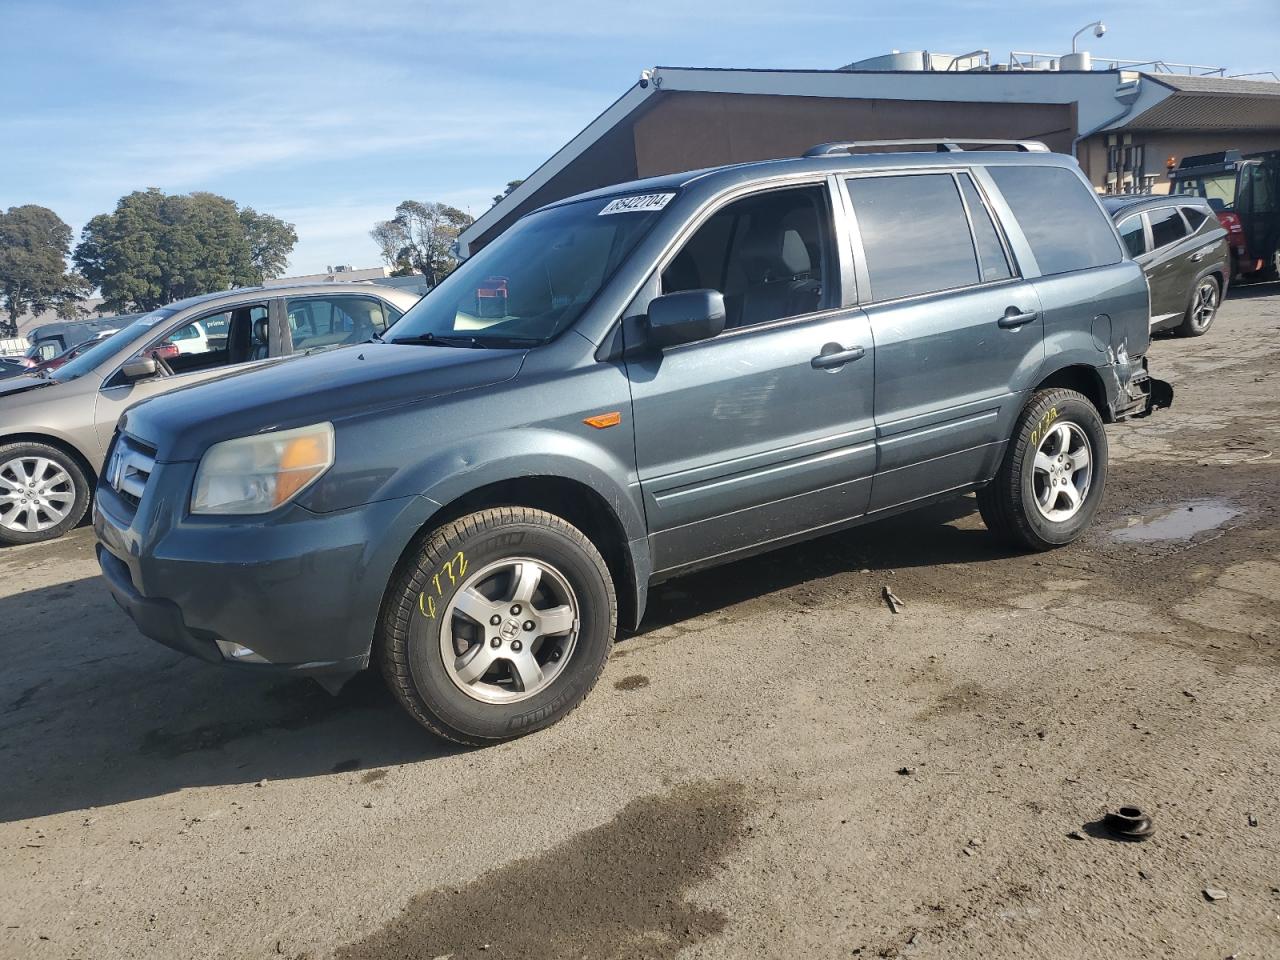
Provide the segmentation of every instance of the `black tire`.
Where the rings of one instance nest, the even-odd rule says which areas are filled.
[[[30,531],[14,529],[6,525],[6,520],[15,516],[16,511],[24,508],[24,501],[12,505],[7,501],[0,501],[0,544],[7,545],[26,544],[56,539],[79,524],[84,517],[91,500],[90,483],[84,470],[75,458],[53,446],[35,441],[21,441],[0,445],[0,491],[0,495],[11,489],[18,476],[13,465],[34,459],[42,459],[54,464],[65,473],[68,482],[51,489],[51,493],[61,494],[70,493],[72,499],[69,510],[59,522],[42,530]],[[53,518],[50,513],[36,513],[39,523]],[[21,525],[26,526],[26,514],[16,514],[23,518]],[[59,501],[59,509],[66,501]]]
[[[1280,280],[1280,245],[1270,255],[1263,258],[1263,267],[1249,276],[1248,279],[1253,282],[1269,282]]]
[[[1182,322],[1175,330],[1179,337],[1202,337],[1211,327],[1221,303],[1221,286],[1215,277],[1209,276],[1200,279],[1192,290]]]
[[[1092,403],[1079,392],[1063,388],[1054,388],[1034,393],[1019,416],[1001,464],[992,483],[978,491],[978,504],[986,526],[996,536],[1012,545],[1042,551],[1066,545],[1079,538],[1091,522],[1103,497],[1107,472],[1108,448],[1104,424]],[[1050,432],[1062,425],[1074,426],[1089,443],[1092,469],[1087,488],[1075,513],[1067,519],[1055,521],[1042,514],[1036,500],[1035,454]]]
[[[438,528],[425,537],[395,577],[387,596],[378,629],[377,658],[389,686],[406,709],[423,725],[440,736],[465,745],[482,746],[520,737],[556,723],[579,705],[597,682],[610,652],[616,629],[617,606],[611,572],[594,544],[579,530],[556,515],[525,507],[497,507],[469,514]],[[498,683],[510,682],[513,693],[529,697],[512,703],[484,702],[465,692],[446,665],[441,638],[446,610],[472,578],[511,558],[527,558],[556,572],[571,589],[577,604],[577,634],[563,666],[555,655],[558,673],[534,694],[520,693],[514,669]],[[554,656],[549,637],[531,642],[529,653],[540,643],[538,656]],[[485,643],[485,634],[505,631],[505,626],[479,629],[479,645]],[[476,621],[462,619],[458,630],[475,632]],[[506,669],[500,664],[484,676]],[[473,646],[465,648],[459,656],[477,650]],[[491,638],[507,643],[507,636]]]

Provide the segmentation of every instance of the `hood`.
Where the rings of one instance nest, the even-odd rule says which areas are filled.
[[[33,375],[20,375],[0,380],[0,411],[3,411],[7,398],[13,397],[59,386],[59,382]]]
[[[149,399],[127,411],[119,427],[156,448],[161,461],[197,460],[210,445],[227,439],[326,421],[339,422],[348,416],[366,416],[377,411],[509,380],[516,375],[527,351],[371,343],[303,357],[282,358],[280,362],[187,387]]]

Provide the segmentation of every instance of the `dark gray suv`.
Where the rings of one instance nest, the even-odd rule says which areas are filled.
[[[551,204],[519,221],[427,295],[377,342],[219,380],[151,400],[129,410],[119,428],[95,501],[99,559],[114,596],[147,636],[211,662],[314,676],[331,689],[375,661],[406,708],[431,731],[468,744],[493,743],[550,725],[579,704],[599,677],[619,623],[637,624],[653,582],[975,490],[984,519],[998,537],[1036,551],[1073,542],[1089,524],[1103,495],[1108,459],[1104,424],[1169,404],[1172,389],[1147,375],[1148,286],[1074,161],[1032,143],[856,155],[876,144],[824,144],[800,158],[705,170],[620,185]]]

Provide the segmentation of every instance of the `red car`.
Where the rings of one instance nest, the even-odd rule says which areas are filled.
[[[39,373],[53,371],[64,365],[112,334],[109,332],[105,332],[76,345],[49,359],[39,362],[32,363],[30,372]]]

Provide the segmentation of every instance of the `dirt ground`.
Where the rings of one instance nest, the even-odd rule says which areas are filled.
[[[1206,339],[1157,341],[1153,369],[1176,385],[1175,409],[1110,430],[1113,470],[1098,524],[1082,543],[1045,556],[1014,555],[991,544],[968,499],[671,583],[657,591],[643,629],[621,641],[595,694],[563,724],[521,741],[477,752],[451,748],[418,729],[369,675],[333,699],[309,682],[255,679],[186,659],[138,636],[97,577],[88,530],[57,543],[0,552],[0,956],[30,958],[534,958],[538,957],[1269,958],[1280,957],[1280,529],[1280,284],[1236,291]],[[1143,843],[1111,841],[1095,821],[1123,803],[1152,812],[1157,832]],[[879,597],[886,584],[907,604],[894,616]]]

